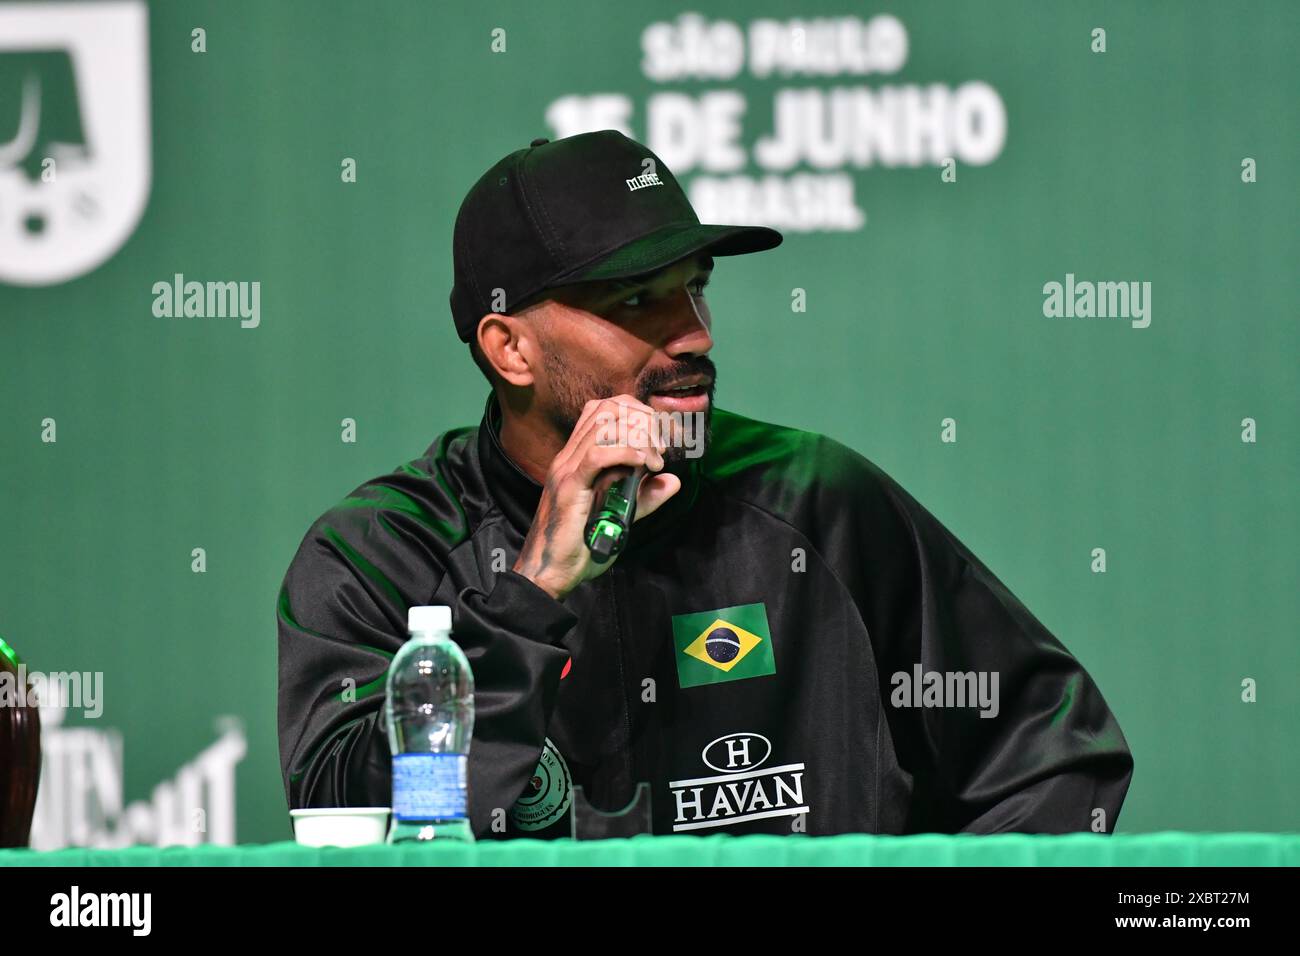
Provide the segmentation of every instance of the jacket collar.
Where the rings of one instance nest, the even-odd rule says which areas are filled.
[[[494,391],[488,395],[483,418],[477,435],[478,457],[488,492],[522,540],[531,525],[541,496],[542,486],[515,463],[503,448],[499,435],[502,418],[496,395]],[[640,550],[648,543],[671,535],[671,531],[691,509],[699,495],[701,484],[701,458],[693,458],[672,469],[682,480],[682,489],[653,514],[636,522],[634,532],[629,539],[624,553]]]

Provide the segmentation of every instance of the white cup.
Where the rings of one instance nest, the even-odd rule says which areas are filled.
[[[331,846],[348,847],[384,843],[386,839],[390,807],[348,807],[344,808],[314,808],[294,809],[290,811],[296,842],[301,845],[316,847]]]

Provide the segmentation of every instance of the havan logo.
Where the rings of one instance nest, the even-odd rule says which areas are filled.
[[[806,764],[800,763],[758,769],[772,754],[772,744],[767,738],[757,733],[744,732],[721,736],[703,747],[701,761],[720,775],[673,781],[667,784],[675,800],[674,832],[725,826],[762,819],[803,814],[810,811],[803,798],[803,779]]]

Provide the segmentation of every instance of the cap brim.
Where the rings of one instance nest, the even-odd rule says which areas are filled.
[[[721,256],[737,255],[763,251],[779,246],[783,239],[782,234],[768,227],[685,223],[665,226],[613,251],[596,262],[563,276],[554,285],[628,278],[655,272],[687,257],[699,253]]]

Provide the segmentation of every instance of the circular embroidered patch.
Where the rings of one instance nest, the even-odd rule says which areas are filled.
[[[562,756],[550,739],[546,738],[540,760],[523,795],[511,809],[511,818],[520,829],[532,831],[543,829],[557,822],[569,809],[572,796],[572,783],[568,767]]]

